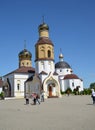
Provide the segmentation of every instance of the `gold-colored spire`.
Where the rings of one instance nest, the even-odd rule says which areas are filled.
[[[63,56],[61,48],[60,49],[60,53],[59,57],[60,61],[63,61]]]

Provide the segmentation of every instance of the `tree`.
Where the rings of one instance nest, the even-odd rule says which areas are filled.
[[[95,91],[95,82],[90,84],[90,89],[94,89]]]

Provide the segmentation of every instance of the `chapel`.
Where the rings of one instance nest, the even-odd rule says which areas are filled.
[[[64,62],[64,57],[62,53],[60,52],[59,56],[59,60],[56,64],[55,62],[54,51],[54,44],[50,38],[49,35],[49,26],[44,22],[38,26],[38,34],[39,34],[37,42],[35,44],[35,67],[32,67],[32,55],[30,51],[29,51],[25,48],[18,54],[19,60],[19,65],[17,69],[9,73],[4,76],[4,88],[5,94],[6,96],[15,97],[24,97],[26,93],[29,93],[31,95],[32,93],[36,93],[40,95],[43,90],[45,98],[60,97],[61,97],[61,92],[65,92],[67,88],[71,88],[73,92],[73,90],[78,87],[80,92],[81,91],[83,90],[83,80],[73,73],[73,71],[70,65],[65,61]]]

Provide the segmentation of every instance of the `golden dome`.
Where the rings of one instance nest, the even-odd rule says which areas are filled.
[[[45,23],[41,23],[43,24],[40,24],[38,28],[40,30],[38,31],[45,30],[49,30],[49,26]]]
[[[32,56],[31,52],[26,49],[22,50],[19,54],[19,58],[31,58]]]

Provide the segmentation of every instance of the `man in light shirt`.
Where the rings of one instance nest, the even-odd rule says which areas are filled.
[[[95,93],[94,89],[90,89],[92,90],[92,95],[91,96],[93,100],[93,104],[95,104]]]

